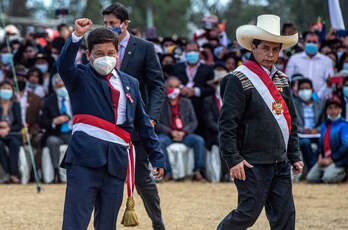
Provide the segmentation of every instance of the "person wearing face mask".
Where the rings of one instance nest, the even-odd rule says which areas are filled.
[[[304,162],[309,171],[316,162],[317,158],[316,154],[311,147],[312,143],[317,143],[319,139],[315,138],[311,138],[304,136],[307,134],[320,134],[320,127],[323,120],[324,110],[323,105],[321,101],[315,101],[312,99],[313,91],[312,81],[308,78],[304,78],[299,80],[298,85],[299,90],[298,93],[298,97],[294,101],[294,105],[296,109],[297,118],[298,124],[299,138],[300,148],[303,156]]]
[[[212,67],[208,65],[204,64],[200,62],[200,54],[198,45],[194,42],[189,42],[186,46],[186,62],[179,63],[172,66],[171,72],[170,74],[177,77],[183,85],[181,89],[181,94],[186,97],[190,99],[194,107],[196,115],[199,115],[203,113],[203,101],[206,96],[210,96],[214,94],[214,90],[209,84],[208,86],[208,81],[214,79],[214,71]],[[198,116],[198,126],[195,133],[201,136],[204,136],[205,128],[204,122],[202,116]]]
[[[220,82],[227,74],[228,72],[225,66],[221,66],[215,69],[214,74],[214,79],[209,81],[208,84],[212,86],[215,90],[215,94],[205,98],[204,101],[203,119],[206,125],[206,136],[205,134],[206,145],[208,149],[211,149],[213,145],[219,146],[218,139],[218,121],[222,104],[222,101],[220,93]],[[222,164],[222,177],[222,181],[230,181],[229,169],[226,166],[226,164]]]
[[[303,52],[295,54],[291,56],[288,63],[286,67],[286,73],[289,77],[297,73],[301,73],[303,76],[312,80],[314,89],[317,93],[320,99],[324,100],[330,95],[330,91],[327,85],[327,81],[329,77],[333,76],[334,72],[332,62],[330,58],[318,52],[319,47],[320,45],[319,41],[319,37],[316,33],[312,32],[306,32],[304,37],[305,45],[305,49]]]
[[[320,153],[318,157],[318,161],[309,172],[307,176],[307,181],[310,183],[338,183],[343,181],[346,176],[346,171],[348,167],[348,123],[342,119],[341,114],[342,110],[342,106],[338,98],[329,98],[326,103],[326,108],[327,120],[322,124],[321,129],[321,136],[319,144],[319,149]]]
[[[117,57],[117,62],[116,67],[123,72],[136,78],[139,82],[139,86],[142,98],[144,100],[146,111],[150,117],[154,126],[159,119],[160,109],[165,97],[165,90],[163,74],[154,46],[151,42],[135,37],[128,32],[129,16],[127,8],[123,5],[119,3],[115,3],[103,9],[102,13],[105,27],[111,29],[115,34],[119,36],[119,51]],[[137,191],[140,195],[144,203],[145,208],[148,215],[152,221],[153,228],[157,230],[161,230],[165,229],[162,217],[158,192],[154,178],[150,176],[151,170],[149,160],[150,153],[146,152],[145,144],[141,142],[139,137],[136,134],[132,140],[136,149],[139,154],[136,163],[136,178],[135,183]]]
[[[56,93],[52,94],[45,99],[42,107],[40,119],[40,123],[41,127],[45,130],[43,141],[45,143],[49,150],[53,167],[55,172],[54,182],[65,182],[64,179],[59,177],[60,176],[58,171],[60,155],[60,146],[64,144],[68,144],[71,138],[72,132],[72,126],[73,124],[72,119],[73,115],[71,105],[71,101],[69,97],[68,93],[60,76],[57,73],[52,79],[52,84]]]
[[[205,156],[204,141],[202,137],[193,133],[197,126],[197,118],[190,100],[180,96],[180,82],[178,78],[174,77],[170,77],[167,81],[167,97],[162,105],[161,113],[159,122],[156,128],[163,152],[165,153],[166,159],[166,169],[165,180],[171,180],[171,169],[167,151],[166,148],[174,142],[182,143],[194,150],[194,181],[202,181],[203,179],[202,173],[203,173],[205,165],[204,154]]]
[[[21,134],[22,123],[21,116],[21,112],[19,103],[14,100],[14,89],[10,81],[4,81],[0,83],[0,162],[4,170],[7,174],[11,182],[16,183],[20,183],[19,174],[18,160],[22,137]],[[7,153],[7,151],[5,147],[9,148]]]
[[[42,98],[44,98],[46,94],[43,85],[42,87],[43,80],[42,73],[39,68],[34,67],[30,69],[29,70],[27,74],[28,80],[28,81],[26,85],[26,90],[30,91]]]
[[[63,223],[63,229],[87,229],[93,209],[95,214],[94,219],[94,225],[96,229],[115,229],[119,209],[122,201],[124,180],[127,180],[127,191],[128,197],[122,223],[127,226],[134,226],[139,223],[134,211],[134,199],[135,159],[141,158],[140,154],[133,146],[131,137],[135,135],[135,124],[140,138],[145,145],[146,151],[150,153],[149,158],[153,168],[153,176],[157,178],[162,177],[165,160],[152,124],[149,117],[145,111],[139,88],[139,82],[129,75],[117,69],[118,41],[114,33],[105,28],[98,28],[90,32],[87,39],[88,48],[86,52],[89,61],[87,65],[75,65],[76,56],[84,35],[92,26],[92,21],[86,17],[75,21],[75,30],[67,40],[59,58],[57,62],[58,72],[63,80],[69,95],[73,112],[73,119],[72,136],[62,166],[67,168],[67,187]],[[59,121],[63,125],[67,120]]]
[[[45,91],[46,96],[47,95],[49,90],[50,77],[51,67],[53,61],[52,58],[43,53],[37,53],[34,60],[34,66],[40,70],[42,74],[42,85]]]
[[[41,169],[41,149],[42,151],[41,145],[42,131],[39,123],[40,121],[40,113],[42,106],[42,102],[41,98],[32,92],[26,90],[26,86],[27,82],[26,73],[21,73],[16,70],[17,76],[17,80],[19,91],[19,95],[17,95],[18,102],[19,102],[21,107],[22,123],[27,125],[28,130],[30,137],[31,143],[36,151],[35,156],[36,165],[37,169]]]

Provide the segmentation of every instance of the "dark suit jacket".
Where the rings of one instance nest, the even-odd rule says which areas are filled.
[[[18,102],[14,101],[13,101],[11,106],[10,108],[12,112],[13,116],[13,121],[11,125],[10,123],[10,134],[17,134],[21,135],[22,124],[21,111],[20,105]],[[0,106],[0,118],[2,117],[3,113],[3,109],[1,105]]]
[[[298,125],[298,131],[301,132],[304,127],[304,106],[302,100],[298,98],[295,98],[293,102],[296,110]],[[323,122],[324,114],[324,109],[323,104],[319,101],[313,101],[314,108],[315,122],[315,129],[321,130],[320,129],[321,123]]]
[[[209,149],[214,144],[218,145],[218,126],[219,112],[217,104],[215,100],[214,96],[209,96],[204,99],[204,110],[203,115],[204,113],[203,119],[206,126],[206,144]]]
[[[189,134],[194,132],[197,126],[197,120],[191,101],[186,98],[180,97],[179,102],[179,113],[183,123],[184,127],[184,131]],[[171,122],[171,107],[167,98],[165,98],[165,100],[163,104],[162,104],[160,120],[156,127],[157,132],[163,134],[170,136],[171,128],[170,126]]]
[[[204,64],[200,64],[198,68],[195,76],[193,80],[194,86],[200,88],[201,93],[201,97],[194,97],[190,98],[194,107],[195,112],[198,116],[198,126],[197,132],[203,136],[204,129],[203,120],[201,115],[203,112],[203,101],[204,97],[212,95],[214,92],[213,88],[207,84],[207,80],[208,81],[214,78],[214,72],[212,67],[208,65]],[[186,63],[179,63],[172,66],[170,75],[177,77],[181,82],[184,86],[188,83],[189,79],[186,73]]]
[[[66,42],[57,63],[58,71],[64,82],[69,94],[73,113],[74,115],[87,115],[100,119],[107,124],[116,124],[114,107],[113,105],[111,91],[104,76],[99,75],[90,65],[75,65],[75,59],[79,48],[82,42],[73,43],[70,37]],[[65,163],[70,164],[74,164],[87,167],[99,167],[106,165],[110,174],[122,180],[126,178],[127,172],[128,152],[125,146],[98,138],[81,131],[74,131],[66,155]],[[125,95],[129,95],[126,101],[126,120],[120,127],[132,135],[136,126],[139,131],[140,138],[144,141],[146,149],[150,154],[149,158],[154,167],[164,167],[164,156],[161,150],[159,142],[152,125],[149,117],[145,111],[139,88],[139,83],[136,79],[127,74],[117,70],[117,72],[120,77]],[[142,154],[137,151],[137,155]]]
[[[146,106],[146,110],[148,113],[151,119],[158,121],[162,102],[165,96],[165,89],[163,75],[160,63],[156,53],[155,52],[153,44],[149,42],[131,35],[130,34],[130,39],[125,51],[120,70],[134,77],[139,81],[139,85],[141,94]]]

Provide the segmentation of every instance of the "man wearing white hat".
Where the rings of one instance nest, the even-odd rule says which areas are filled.
[[[303,165],[299,151],[295,110],[291,96],[288,78],[284,73],[276,69],[275,64],[281,50],[296,45],[299,35],[280,36],[280,17],[273,15],[260,15],[257,20],[257,25],[245,25],[238,28],[236,32],[237,42],[252,53],[250,60],[241,65],[232,73],[224,78],[221,83],[222,107],[219,122],[219,138],[221,152],[230,169],[230,174],[234,179],[238,192],[238,207],[227,215],[219,225],[217,229],[246,229],[255,223],[264,206],[272,229],[295,229],[295,210],[292,193],[291,170],[292,165],[294,173],[301,172]]]

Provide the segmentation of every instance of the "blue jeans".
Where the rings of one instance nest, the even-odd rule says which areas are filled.
[[[312,143],[316,143],[317,141],[317,139],[305,138],[299,138],[299,142],[301,151],[303,155],[304,162],[308,168],[308,171],[313,167],[316,162],[318,158],[318,154],[317,152],[313,152],[313,150],[311,146]]]
[[[193,148],[194,154],[194,171],[203,171],[205,167],[205,163],[204,156],[205,156],[204,141],[202,137],[198,135],[194,134],[187,134],[180,143],[184,144],[185,145],[190,148]],[[159,134],[158,136],[161,146],[162,150],[165,154],[166,164],[166,174],[171,174],[171,168],[169,160],[167,151],[167,147],[173,143],[173,142],[172,138],[164,134]]]

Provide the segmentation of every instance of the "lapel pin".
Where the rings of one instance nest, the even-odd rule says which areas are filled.
[[[128,53],[130,56],[132,52],[130,51]]]
[[[127,91],[131,90],[130,89],[129,86],[126,86]]]

